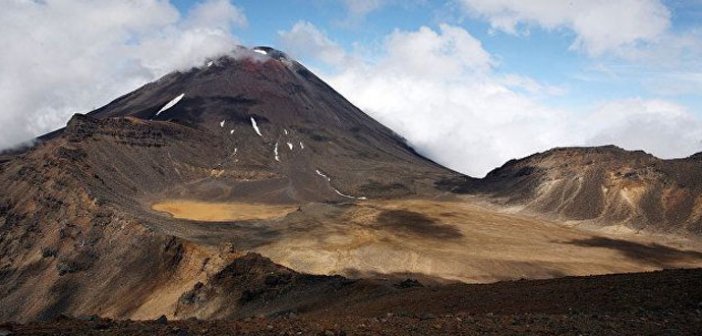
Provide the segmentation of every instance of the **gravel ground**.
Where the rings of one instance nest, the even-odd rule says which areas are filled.
[[[62,316],[54,320],[24,324],[0,323],[0,335],[281,335],[547,335],[702,335],[702,269],[693,269],[587,277],[575,277],[547,280],[525,280],[482,285],[452,285],[433,287],[417,287],[343,306],[315,307],[306,312],[290,313],[282,316],[210,321],[192,319],[169,322],[165,317],[152,321],[116,321],[95,317],[72,318]]]

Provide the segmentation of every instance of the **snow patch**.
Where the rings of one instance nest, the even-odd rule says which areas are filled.
[[[214,63],[214,61],[210,61],[207,63],[207,67],[211,67]]]
[[[220,127],[222,127],[223,128],[225,124],[226,121],[224,120],[223,119],[220,123]]]
[[[278,150],[278,146],[279,146],[278,142],[275,143],[274,152],[274,157],[276,161],[280,162]]]
[[[284,134],[287,135],[289,134],[287,129],[284,129]]]
[[[341,193],[338,189],[334,188],[332,189],[339,195],[346,198],[352,199],[356,199],[356,197],[355,197]]]
[[[234,129],[231,129],[230,131],[230,135],[234,133]]]
[[[178,96],[174,98],[162,107],[156,114],[157,117],[161,112],[162,112],[171,108],[177,104],[184,96],[185,94],[183,93]]]
[[[251,123],[253,128],[258,135],[262,137],[262,135],[256,121],[252,116],[251,119]]]
[[[264,50],[258,49],[254,49],[253,51],[260,54],[265,55],[269,54]]]
[[[293,144],[289,142],[287,142],[287,144],[290,150],[292,151],[293,149]]]
[[[362,196],[361,197],[357,197],[345,194],[341,192],[337,189],[332,186],[331,183],[331,179],[325,174],[319,170],[315,170],[316,173],[327,180],[332,188],[335,192],[337,194],[340,196],[351,199],[364,200],[368,199],[367,198]]]
[[[367,200],[367,198],[362,196],[361,197],[357,197],[349,195],[347,195],[343,193],[341,193],[338,189],[334,188],[333,188],[336,193],[341,196],[347,198],[352,199],[363,200]]]
[[[305,148],[303,142],[300,141],[299,143],[302,150],[303,149]]]
[[[319,170],[315,170],[318,175],[323,177],[324,178],[328,181],[331,182],[331,179],[326,175]]]

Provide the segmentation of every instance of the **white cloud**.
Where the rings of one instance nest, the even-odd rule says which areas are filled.
[[[216,28],[222,31],[228,31],[232,26],[243,27],[247,25],[247,19],[244,14],[243,10],[231,4],[230,0],[211,0],[207,2],[201,2],[195,5],[191,11],[186,21],[186,25],[193,27],[201,27]]]
[[[694,29],[687,31],[666,33],[663,38],[655,42],[649,43],[645,46],[632,46],[620,48],[616,53],[615,57],[603,57],[598,59],[596,63],[585,68],[572,76],[576,79],[582,81],[608,83],[612,82],[627,83],[631,87],[641,86],[642,90],[654,97],[672,97],[684,95],[692,95],[702,90],[702,31]]]
[[[71,114],[79,112],[84,113],[172,70],[199,64],[207,57],[227,52],[237,43],[229,29],[247,24],[243,12],[226,0],[210,0],[197,5],[185,18],[168,1],[156,0],[133,1],[107,0],[98,2],[87,0],[70,1],[12,1],[5,3],[0,15],[0,45],[7,46],[0,54],[0,99],[3,103],[3,110],[0,114],[0,148],[8,147],[64,125]]]
[[[486,18],[494,29],[514,34],[524,32],[523,28],[537,26],[548,30],[561,29],[571,29],[576,36],[571,48],[585,51],[589,54],[595,56],[624,47],[657,40],[670,26],[670,11],[658,0],[584,0],[568,1],[534,0],[529,1],[517,0],[459,0],[471,14]]]
[[[601,71],[578,75],[579,79],[608,81],[612,79],[630,82],[632,86],[642,85],[646,91],[656,97],[692,94],[700,91],[702,68],[702,33],[697,25],[686,28],[671,29],[671,11],[691,10],[685,6],[695,5],[669,2],[664,4],[662,0],[603,0],[561,1],[539,0],[526,1],[514,0],[456,0],[466,11],[474,16],[486,19],[494,29],[512,34],[528,34],[530,28],[537,27],[552,31],[564,31],[575,34],[571,49],[582,51],[596,58]]]
[[[347,28],[353,28],[355,29],[361,27],[365,20],[366,16],[374,12],[393,7],[394,11],[401,8],[405,9],[421,7],[426,7],[432,2],[428,0],[341,0],[340,2],[346,10],[346,18],[343,20],[335,23]]]
[[[437,32],[427,27],[422,27],[416,32],[395,31],[386,38],[385,45],[387,54],[386,59],[381,66],[386,69],[395,70],[416,75],[435,77],[453,76],[467,72],[480,71],[488,71],[494,63],[489,54],[483,49],[480,41],[475,38],[462,28],[441,23]]]
[[[363,16],[371,12],[380,8],[387,3],[387,0],[345,0],[343,1],[349,12],[353,16]]]
[[[526,92],[534,96],[559,96],[563,95],[568,91],[564,87],[541,83],[529,77],[515,74],[508,74],[498,78],[502,84],[512,89],[521,90]]]
[[[672,158],[688,156],[702,149],[702,122],[688,111],[685,107],[662,100],[636,98],[607,102],[598,107],[585,121],[584,125],[589,133],[585,143],[589,145],[602,145],[614,143],[626,149],[643,149],[657,156],[665,158]]]
[[[562,112],[541,106],[531,99],[516,93],[501,83],[502,79],[492,78],[489,73],[495,62],[470,33],[459,27],[443,24],[436,30],[424,26],[415,31],[395,31],[387,36],[378,60],[371,63],[358,62],[356,58],[346,56],[356,62],[337,64],[338,72],[322,76],[344,95],[375,118],[408,138],[412,145],[435,160],[452,168],[475,175],[482,175],[507,159],[525,155],[548,147],[563,138],[562,130],[556,127],[563,116]],[[544,86],[522,77],[520,82],[529,82],[534,86]],[[308,57],[325,57],[309,52]],[[286,39],[287,33],[281,31],[281,38]],[[309,46],[306,42],[302,48],[310,51]]]
[[[281,44],[286,51],[296,57],[303,58],[313,57],[331,65],[343,65],[347,60],[347,56],[345,51],[339,45],[332,41],[314,25],[305,21],[299,21],[292,27],[290,31],[278,31]]]
[[[528,77],[517,75],[497,75],[492,69],[498,66],[490,55],[469,32],[459,27],[441,24],[437,31],[424,26],[415,31],[396,31],[387,36],[376,60],[361,62],[352,55],[345,55],[354,62],[336,64],[336,71],[321,74],[330,84],[367,113],[404,136],[421,153],[446,166],[474,176],[481,176],[510,159],[521,157],[558,146],[616,144],[629,149],[643,149],[665,158],[686,156],[702,149],[700,121],[680,106],[659,100],[634,99],[606,102],[594,107],[587,114],[549,107],[539,99],[544,96],[565,94],[560,87],[540,83]],[[324,36],[316,38],[336,47],[341,54],[343,49]],[[311,51],[306,57],[324,57]]]
[[[406,137],[417,150],[436,161],[456,170],[478,176],[483,175],[510,158],[521,157],[537,151],[547,149],[555,143],[562,143],[565,135],[559,123],[566,122],[563,112],[541,106],[527,97],[518,94],[491,80],[470,77],[445,80],[414,77],[410,75],[390,74],[376,67],[365,69],[356,69],[328,78],[329,82],[350,100],[379,121]]]
[[[621,51],[620,55],[626,66],[621,66],[618,75],[626,78],[630,78],[635,82],[643,83],[650,92],[657,95],[670,96],[699,93],[702,88],[702,31],[698,30],[676,33],[669,33],[659,41],[650,44],[643,48],[627,48]]]

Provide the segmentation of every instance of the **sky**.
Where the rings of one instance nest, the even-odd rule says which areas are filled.
[[[184,70],[232,50],[235,45],[276,47],[297,59],[368,114],[403,136],[418,152],[457,171],[479,177],[508,161],[555,147],[615,144],[628,150],[644,150],[662,158],[686,157],[702,150],[702,0],[403,0],[139,0],[6,0],[0,13],[0,114],[0,149],[20,145],[39,135],[64,126],[72,114],[88,112],[171,71]]]

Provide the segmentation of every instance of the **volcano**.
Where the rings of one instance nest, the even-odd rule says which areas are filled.
[[[97,141],[106,128],[150,129],[155,125],[162,128],[163,136],[153,138],[155,148],[175,147],[158,153],[149,169],[163,169],[162,181],[143,181],[136,177],[131,182],[144,192],[202,199],[241,200],[271,203],[291,203],[332,201],[399,196],[428,192],[435,177],[453,173],[417,154],[403,139],[389,129],[376,122],[343,98],[308,70],[281,52],[270,48],[258,48],[237,50],[237,58],[225,57],[211,61],[202,67],[183,73],[177,72],[145,86],[83,117],[75,117],[64,132]],[[109,125],[98,121],[130,117],[135,121],[144,121],[138,126]],[[179,181],[193,182],[195,176],[180,177],[190,170],[204,169],[203,180],[183,187]],[[171,163],[193,161],[194,155],[183,147],[197,148],[197,159],[176,170]],[[126,160],[106,160],[111,166]],[[141,176],[151,177],[154,172],[144,172]],[[130,139],[129,133],[115,136]]]
[[[424,284],[442,286],[450,282],[480,283],[523,278],[539,278],[643,271],[702,266],[702,243],[694,238],[699,229],[700,168],[691,163],[665,162],[638,154],[600,149],[560,151],[511,162],[479,181],[447,169],[415,152],[402,137],[359,110],[302,65],[280,51],[268,47],[242,48],[186,71],[171,73],[87,114],[75,114],[64,128],[41,137],[32,148],[0,154],[0,320],[31,320],[95,314],[109,318],[152,319],[164,315],[170,318],[229,318],[323,310],[337,295],[351,302]],[[582,230],[573,220],[593,226],[598,230]],[[648,189],[631,202],[640,185]]]

